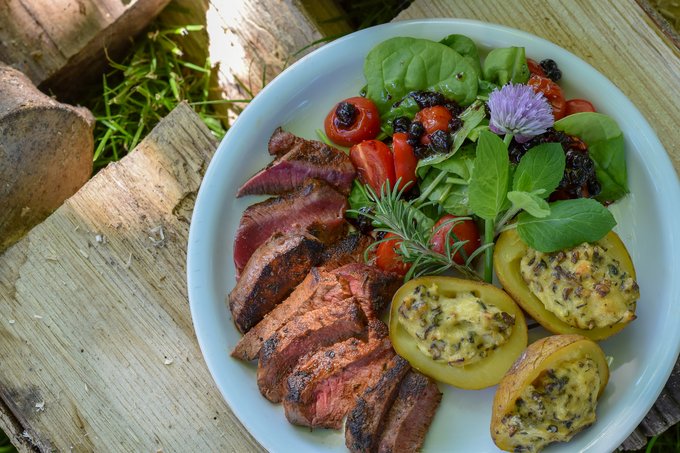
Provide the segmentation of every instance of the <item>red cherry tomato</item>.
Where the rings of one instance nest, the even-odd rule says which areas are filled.
[[[407,142],[408,134],[401,132],[393,134],[393,145],[392,143],[394,158],[395,174],[396,180],[400,179],[399,191],[408,184],[407,190],[410,190],[416,184],[416,169],[418,161],[415,155],[413,147]]]
[[[465,261],[475,250],[481,246],[480,233],[477,225],[473,220],[467,219],[454,224],[453,220],[458,217],[448,214],[439,219],[433,228],[434,233],[431,239],[432,249],[439,253],[445,254],[446,248],[446,237],[453,228],[450,239],[452,245],[456,240],[461,241],[469,241],[461,248],[465,253],[465,257],[460,253],[456,253],[453,257],[455,262],[462,265]]]
[[[534,91],[543,93],[543,94],[551,105],[553,110],[554,119],[558,120],[565,116],[566,102],[561,88],[556,83],[545,77],[542,77],[535,74],[531,75],[527,84],[533,87]]]
[[[592,103],[586,100],[582,99],[571,99],[566,102],[565,116],[581,112],[596,112],[596,110]]]
[[[392,183],[396,180],[395,176],[394,161],[392,153],[386,144],[378,140],[366,140],[351,147],[349,156],[351,161],[357,170],[359,179],[362,183],[370,185],[377,194],[379,194],[384,183],[388,180]]]
[[[452,116],[449,110],[443,106],[439,105],[435,106],[424,108],[417,113],[416,114],[414,120],[422,123],[424,127],[425,132],[421,138],[421,143],[425,145],[430,144],[430,139],[429,135],[439,130],[447,131],[450,122],[452,118]]]
[[[351,146],[359,143],[364,140],[369,140],[375,138],[380,131],[380,116],[377,108],[373,102],[369,99],[361,97],[353,97],[344,100],[334,106],[327,116],[324,123],[326,134],[330,140],[339,145],[346,146]],[[338,107],[343,103],[347,103],[352,105],[355,110],[354,114],[350,116],[352,122],[348,125],[343,125],[338,114]]]
[[[539,63],[532,59],[527,58],[527,63],[530,73],[533,74],[543,77],[546,77],[545,73]]]
[[[411,266],[411,263],[405,263],[397,252],[399,248],[401,241],[400,237],[393,233],[388,233],[385,237],[385,241],[380,243],[377,247],[376,254],[376,266],[382,270],[394,272],[402,276],[406,275]]]

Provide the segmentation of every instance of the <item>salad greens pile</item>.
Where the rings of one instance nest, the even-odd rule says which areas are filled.
[[[579,138],[587,145],[602,190],[596,198],[582,198],[549,202],[548,198],[558,186],[565,170],[565,154],[560,143],[543,143],[529,149],[517,164],[510,163],[508,147],[513,137],[507,133],[504,138],[490,130],[486,102],[491,92],[505,85],[526,83],[530,76],[524,47],[493,48],[481,61],[479,49],[469,37],[453,34],[438,42],[408,37],[396,37],[383,42],[371,50],[365,61],[366,94],[379,108],[384,139],[392,134],[392,120],[403,115],[412,120],[420,108],[410,93],[420,90],[437,92],[466,108],[460,116],[462,127],[450,134],[451,147],[448,152],[435,154],[420,160],[417,166],[419,197],[408,202],[400,199],[403,194],[388,187],[377,195],[356,181],[349,199],[353,216],[379,211],[381,216],[369,215],[377,229],[394,233],[393,225],[404,212],[393,207],[404,205],[411,221],[419,223],[416,241],[420,248],[427,247],[433,224],[441,215],[472,216],[483,220],[487,259],[485,273],[488,281],[491,275],[491,251],[495,237],[505,229],[515,228],[523,241],[536,250],[550,252],[601,239],[617,222],[601,202],[611,203],[628,192],[623,133],[614,120],[600,113],[585,112],[569,115],[555,122],[554,129]],[[400,252],[404,261],[416,264],[424,259],[415,252],[407,232],[397,231],[405,240]],[[412,275],[423,274],[417,268]]]

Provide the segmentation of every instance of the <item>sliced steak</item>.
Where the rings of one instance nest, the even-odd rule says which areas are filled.
[[[333,269],[351,263],[364,263],[364,253],[366,249],[373,241],[372,237],[356,232],[347,235],[326,247],[323,252],[319,264],[327,269]]]
[[[277,306],[241,338],[231,355],[242,360],[250,361],[257,358],[265,341],[287,322],[295,317],[330,304],[338,304],[351,295],[348,285],[344,284],[334,275],[317,268],[313,268],[301,284],[297,286],[287,299]]]
[[[354,298],[348,298],[345,303],[328,305],[319,309],[308,312],[289,321],[265,341],[261,352],[257,370],[257,382],[262,395],[272,402],[280,402],[284,392],[286,380],[291,371],[301,357],[306,354],[310,354],[319,349],[347,339],[353,337],[365,337],[367,332],[366,326],[367,322],[365,315]]]
[[[412,371],[405,376],[400,385],[399,392],[388,415],[378,448],[379,453],[415,452],[420,450],[424,442],[427,431],[434,417],[437,408],[441,401],[442,394],[433,380],[415,371]]]
[[[319,240],[307,233],[275,233],[255,251],[247,263],[235,287],[229,295],[229,305],[235,324],[242,333],[246,332],[263,319],[263,317],[288,296],[291,292],[305,277],[321,257],[323,246]]]
[[[335,239],[344,229],[346,224],[343,217],[348,205],[345,197],[327,184],[316,180],[310,180],[303,187],[279,197],[271,198],[248,207],[242,217],[234,241],[234,258],[237,274],[241,272],[255,250],[276,232],[303,231],[307,230],[324,242],[329,242]]]
[[[253,176],[238,189],[236,196],[260,194],[281,194],[295,189],[303,185],[306,179],[311,178],[323,180],[345,195],[349,194],[356,171],[347,154],[320,141],[302,139],[287,132],[283,132],[279,127],[270,140],[270,153],[278,156],[273,162]],[[275,147],[273,154],[271,147],[272,143]],[[294,138],[285,137],[286,133]]]
[[[402,284],[402,279],[397,274],[380,270],[376,267],[361,263],[351,263],[331,271],[336,275],[345,280],[348,284],[352,293],[360,302],[369,317],[375,316],[379,316],[390,303],[394,294]]]
[[[366,387],[376,383],[383,374],[387,365],[395,354],[387,334],[387,327],[380,320],[374,320],[370,329],[369,339],[366,343],[356,339],[351,339],[320,350],[300,361],[288,378],[287,385],[287,394],[283,403],[287,419],[293,424],[312,427],[340,429],[344,417],[354,404],[356,397],[361,394]]]
[[[410,369],[409,362],[395,354],[378,382],[374,385],[367,388],[361,396],[357,398],[354,406],[348,415],[345,426],[345,440],[347,448],[352,452],[371,453],[376,451],[390,409],[398,394],[402,379]]]

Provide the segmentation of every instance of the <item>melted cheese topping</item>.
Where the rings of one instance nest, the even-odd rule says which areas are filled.
[[[605,327],[635,319],[635,303],[639,296],[639,287],[633,278],[621,269],[620,263],[608,255],[606,249],[596,244],[585,243],[571,249],[550,253],[543,253],[529,248],[527,254],[521,261],[521,273],[533,294],[542,302],[546,309],[571,326],[583,329],[591,329],[597,327]]]
[[[436,361],[445,362],[452,366],[463,366],[479,361],[508,340],[511,335],[515,318],[492,304],[484,301],[472,293],[459,293],[452,297],[447,297],[440,294],[437,285],[433,284],[428,288],[423,285],[417,286],[412,293],[403,300],[398,310],[400,324],[413,338],[419,350],[424,354]]]
[[[561,363],[558,369],[549,369],[540,374],[538,378],[522,392],[515,402],[515,410],[502,418],[502,423],[508,430],[515,452],[528,452],[539,451],[549,443],[570,440],[573,435],[595,422],[596,416],[597,395],[600,387],[600,376],[595,362],[589,356],[581,359]]]

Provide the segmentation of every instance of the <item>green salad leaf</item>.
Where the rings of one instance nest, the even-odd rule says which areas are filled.
[[[509,190],[510,176],[510,164],[506,145],[499,136],[489,131],[482,131],[477,142],[476,156],[469,188],[469,201],[472,211],[481,218],[488,220],[494,220],[508,205],[506,196]]]
[[[352,218],[357,218],[358,214],[353,211],[357,211],[362,208],[372,206],[372,202],[365,188],[358,180],[359,179],[354,179],[352,188],[349,196],[348,201],[350,208],[351,209],[346,212],[346,216]]]
[[[508,192],[507,197],[512,203],[513,209],[517,211],[523,210],[535,217],[540,218],[547,217],[550,213],[550,208],[547,201],[541,196],[544,192],[542,189],[535,192],[512,191]]]
[[[483,68],[483,79],[498,86],[502,86],[510,82],[517,83],[526,83],[530,75],[526,59],[524,47],[495,48],[489,53],[484,61]]]
[[[601,113],[589,112],[583,112],[567,116],[555,122],[554,128],[567,134],[578,137],[588,145],[589,154],[595,165],[596,175],[602,186],[601,193],[595,198],[601,201],[615,201],[628,193],[627,172],[625,157],[625,150],[623,134],[616,122],[610,117]]]
[[[462,56],[467,59],[470,64],[477,70],[478,74],[482,74],[482,71],[478,49],[474,41],[466,36],[458,34],[450,34],[439,42],[451,48]]]
[[[469,203],[468,187],[471,178],[474,165],[475,154],[474,145],[464,145],[457,154],[444,161],[423,168],[423,176],[420,184],[421,200],[427,200],[440,206],[444,212],[459,216],[471,214]]]
[[[556,143],[544,143],[531,148],[522,157],[515,171],[513,183],[513,190],[532,193],[538,190],[542,191],[542,198],[547,198],[557,187],[562,178],[565,167],[565,155],[560,144]]]

